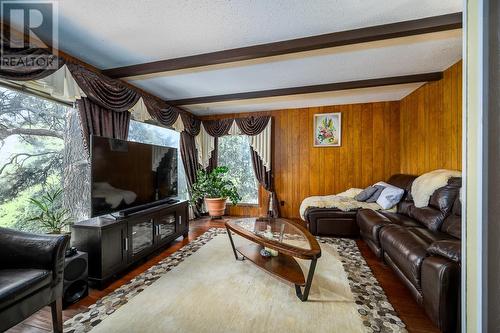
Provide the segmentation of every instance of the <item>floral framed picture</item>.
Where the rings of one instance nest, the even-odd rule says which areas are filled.
[[[327,113],[323,114],[314,114],[314,121],[313,136],[314,147],[337,147],[341,146],[341,113]]]

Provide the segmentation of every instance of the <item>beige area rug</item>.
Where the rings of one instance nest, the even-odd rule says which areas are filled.
[[[296,297],[293,285],[282,282],[248,261],[235,261],[225,229],[211,229],[203,235],[160,263],[94,304],[85,312],[76,316],[65,323],[65,332],[274,332],[406,332],[404,325],[395,312],[360,254],[354,240],[319,238],[323,255],[318,261],[308,301],[303,303]],[[300,261],[303,270],[307,272],[310,261]],[[238,237],[234,237],[237,244],[249,242]]]

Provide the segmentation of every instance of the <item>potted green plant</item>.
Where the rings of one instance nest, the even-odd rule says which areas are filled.
[[[55,234],[63,233],[63,229],[71,223],[71,218],[69,215],[69,210],[63,208],[62,206],[61,199],[63,191],[60,187],[54,189],[50,189],[38,199],[30,198],[29,202],[36,207],[39,213],[35,216],[27,220],[32,221],[39,222],[48,233]]]
[[[219,166],[209,173],[202,170],[197,171],[197,181],[192,185],[191,201],[194,203],[204,199],[206,207],[211,217],[219,217],[224,215],[227,198],[235,205],[241,200],[241,196],[239,195],[235,185],[227,176],[228,168],[225,166]]]

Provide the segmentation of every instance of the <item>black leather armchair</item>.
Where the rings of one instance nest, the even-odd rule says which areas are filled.
[[[69,241],[69,236],[63,235],[40,235],[27,233],[4,228],[0,228],[0,331],[4,331],[22,321],[45,306],[51,305],[54,332],[62,332],[62,296],[64,261],[64,254]]]

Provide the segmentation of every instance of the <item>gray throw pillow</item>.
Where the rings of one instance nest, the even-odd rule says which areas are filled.
[[[372,203],[376,202],[379,197],[384,189],[385,189],[385,187],[380,185],[376,185],[372,186],[377,189],[376,190],[372,195],[372,196],[365,201],[368,203]]]
[[[363,202],[370,198],[377,190],[378,189],[373,186],[368,186],[368,187],[354,197],[354,199],[358,201]]]

